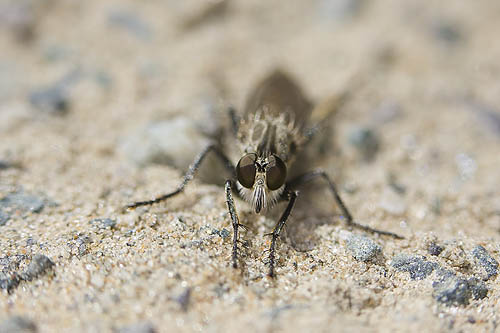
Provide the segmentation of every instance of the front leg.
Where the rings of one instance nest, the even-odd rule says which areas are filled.
[[[273,231],[270,235],[272,236],[270,248],[269,261],[270,268],[269,273],[270,278],[275,276],[274,270],[275,262],[275,249],[277,240],[280,235],[281,231],[285,225],[294,205],[298,195],[298,191],[290,191],[286,193],[285,192],[284,196],[288,197],[288,204],[285,210],[281,216]]]
[[[140,206],[151,205],[167,200],[167,199],[177,195],[183,191],[185,187],[194,177],[197,171],[207,155],[211,152],[215,153],[215,154],[224,165],[230,174],[234,177],[234,167],[227,156],[215,145],[211,144],[204,149],[195,159],[184,176],[182,183],[173,191],[150,200],[134,202],[125,206],[125,209],[133,209]]]
[[[239,219],[237,214],[235,204],[232,195],[232,189],[234,184],[232,180],[227,180],[225,183],[225,187],[226,201],[231,218],[232,222],[233,230],[233,237],[232,260],[232,264],[233,268],[237,268],[237,253],[238,249],[237,245],[238,241],[238,228],[241,224],[239,223]]]

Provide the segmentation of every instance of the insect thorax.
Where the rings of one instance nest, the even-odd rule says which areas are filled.
[[[242,119],[239,127],[237,138],[241,155],[248,153],[256,153],[261,156],[267,156],[271,154],[276,154],[288,165],[292,162],[298,150],[304,141],[301,129],[296,123],[292,113],[286,112],[280,112],[277,110],[271,110],[268,106],[264,106],[252,113],[248,113],[246,117]]]

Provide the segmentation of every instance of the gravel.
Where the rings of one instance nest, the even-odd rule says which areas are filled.
[[[445,248],[441,246],[434,242],[430,242],[427,248],[428,253],[431,255],[435,256],[439,256],[444,249]]]
[[[115,227],[117,222],[116,221],[115,219],[107,218],[95,218],[90,221],[91,224],[96,225],[100,228],[103,229],[111,229]]]
[[[47,273],[55,264],[47,257],[44,255],[38,254],[33,257],[32,261],[27,268],[25,272],[21,274],[21,278],[26,281],[31,281]]]
[[[425,257],[421,256],[416,256],[404,254],[399,254],[393,258],[392,262],[392,266],[397,270],[401,272],[406,272],[410,273],[410,278],[413,280],[420,280],[425,278],[430,275],[433,271],[439,267],[439,264],[432,262],[427,261]]]
[[[498,261],[489,254],[483,246],[479,245],[474,248],[472,252],[472,256],[474,257],[476,262],[484,271],[482,275],[484,280],[488,280],[497,275],[498,267]]]
[[[367,237],[354,234],[351,234],[346,241],[347,248],[354,258],[359,261],[366,262],[371,261],[375,258],[382,253],[382,249],[380,245],[374,242],[374,241]]]
[[[485,284],[477,279],[473,278],[466,279],[466,278],[457,276],[454,272],[448,270],[440,269],[438,272],[439,279],[433,282],[434,298],[439,302],[448,306],[459,305],[468,305],[471,299],[481,299],[487,297],[488,290]]]
[[[47,273],[55,264],[47,257],[37,253],[32,259],[25,271],[20,273],[17,271],[20,264],[20,260],[10,260],[10,258],[4,258],[5,263],[1,264],[4,266],[0,275],[0,289],[3,289],[10,293],[16,288],[17,288],[22,281],[31,281]],[[23,255],[21,261],[26,260]]]

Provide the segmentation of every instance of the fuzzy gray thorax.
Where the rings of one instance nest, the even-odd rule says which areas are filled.
[[[292,162],[298,149],[302,144],[304,140],[300,129],[292,118],[290,113],[280,113],[272,112],[268,106],[264,106],[254,113],[250,113],[241,121],[237,137],[238,141],[239,150],[242,155],[248,153],[255,153],[260,157],[265,157],[275,153],[279,157],[289,166]]]

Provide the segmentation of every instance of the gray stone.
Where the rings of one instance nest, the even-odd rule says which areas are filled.
[[[476,278],[471,278],[467,280],[470,290],[471,288],[472,295],[475,300],[482,299],[486,297],[488,292],[488,289],[485,283]]]
[[[122,9],[115,9],[108,14],[108,21],[110,25],[124,30],[128,32],[139,39],[145,41],[150,41],[152,38],[152,31],[149,25],[133,11],[130,11]]]
[[[434,37],[439,41],[451,45],[463,41],[464,37],[459,26],[455,23],[444,19],[441,17],[439,20],[435,20],[431,26]]]
[[[19,286],[22,281],[31,281],[48,272],[55,264],[50,259],[43,255],[38,255],[33,256],[33,258],[25,271],[21,273],[18,273],[21,263],[27,261],[28,257],[24,255],[16,255],[0,258],[1,271],[0,272],[0,289],[3,289],[10,293],[13,290]]]
[[[176,300],[180,306],[183,311],[187,311],[191,300],[191,288],[186,288],[177,298],[176,296]]]
[[[183,20],[182,26],[183,30],[187,31],[199,28],[203,26],[212,22],[216,22],[221,20],[228,11],[229,0],[219,0],[217,1],[211,1],[198,6],[196,6],[200,8],[194,11],[193,15],[190,15]]]
[[[69,88],[82,78],[82,74],[79,68],[68,73],[63,77],[57,81],[45,87],[38,88],[32,91],[29,95],[29,100],[33,107],[37,108],[38,110],[52,114],[62,115],[67,113],[70,107],[70,99]]]
[[[30,103],[35,107],[40,110],[48,113],[57,114],[64,114],[68,112],[69,106],[69,100],[67,92],[65,90],[53,87],[46,88],[40,88],[31,92],[29,98]]]
[[[0,160],[0,170],[2,170],[10,168],[12,166],[11,163],[8,162],[3,160]]]
[[[373,129],[365,128],[356,128],[349,133],[349,137],[348,139],[349,143],[355,147],[362,157],[364,161],[370,161],[374,159],[380,147],[380,141],[378,136]]]
[[[33,333],[38,331],[35,323],[29,319],[19,316],[15,316],[7,319],[0,324],[0,333]]]
[[[95,218],[90,221],[90,223],[96,225],[100,228],[104,229],[108,228],[111,229],[115,227],[117,222],[116,221],[116,220],[109,218]]]
[[[152,324],[148,322],[140,322],[127,326],[123,327],[117,330],[118,333],[153,333],[157,332]]]
[[[157,331],[151,323],[147,322],[140,322],[127,326],[123,327],[117,330],[116,331],[116,332],[121,333],[153,333],[157,332]]]
[[[6,213],[1,210],[0,211],[0,226],[1,226],[5,225],[10,218],[10,215]]]
[[[180,116],[170,119],[153,123],[148,126],[144,129],[126,139],[120,147],[123,152],[134,162],[139,166],[143,166],[155,163],[169,165],[185,171],[195,158],[211,141],[204,136],[194,122],[190,118]]]
[[[366,0],[323,0],[318,3],[319,5],[319,11],[321,15],[327,19],[334,21],[341,21],[355,16],[360,13]]]
[[[354,234],[351,234],[346,241],[347,248],[355,259],[359,261],[367,262],[372,260],[376,258],[380,254],[382,249],[381,246],[376,243],[372,240],[370,238]]]
[[[410,272],[410,278],[414,280],[420,280],[425,278],[429,275],[436,269],[439,267],[439,264],[432,262],[427,261],[425,257],[419,256],[415,256],[404,254],[399,254],[393,258],[392,262],[392,266],[397,270],[403,272]]]
[[[471,291],[468,285],[467,280],[460,278],[454,277],[452,278],[447,278],[437,282],[433,283],[434,292],[434,296],[437,301],[441,303],[448,305],[467,305],[472,295]]]
[[[55,264],[47,257],[43,255],[38,254],[33,257],[31,262],[24,273],[21,274],[21,278],[26,281],[31,281],[36,278],[48,272]]]
[[[439,245],[434,242],[430,242],[427,248],[428,253],[434,256],[438,256],[444,249],[445,248]]]
[[[212,235],[217,235],[223,239],[225,240],[226,239],[231,235],[231,232],[225,228],[222,228],[222,230],[214,229],[212,231]]]
[[[8,195],[0,200],[0,209],[7,210],[18,210],[24,213],[30,212],[33,213],[40,213],[43,209],[45,205],[44,199],[37,196],[32,195],[21,192],[16,192]]]
[[[35,36],[37,23],[36,6],[37,1],[28,1],[2,1],[0,4],[0,29],[9,31],[19,42],[30,42]]]
[[[489,130],[497,136],[500,136],[500,111],[495,107],[469,98],[464,101],[465,105],[470,112],[474,113],[478,120],[485,128]]]
[[[468,305],[471,298],[477,299],[481,299],[487,296],[488,290],[484,283],[475,278],[466,279],[461,277],[456,276],[456,274],[448,270],[443,269],[438,271],[439,280],[433,282],[434,296],[437,301],[448,306],[457,305]]]
[[[12,273],[8,276],[4,278],[0,278],[0,289],[4,289],[5,290],[9,293],[17,287],[21,281],[21,279],[18,275],[17,273]]]
[[[88,247],[87,245],[91,243],[91,240],[89,236],[84,235],[80,235],[75,241],[74,246],[74,251],[72,251],[72,252],[80,257],[85,256],[88,252]]]
[[[483,246],[479,245],[472,250],[472,255],[475,259],[476,263],[483,268],[485,272],[484,276],[484,280],[488,280],[493,277],[497,275],[498,267],[498,263],[486,250]]]

